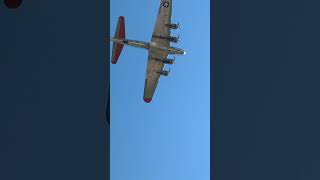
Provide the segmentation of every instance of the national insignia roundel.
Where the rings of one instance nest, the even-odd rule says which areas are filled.
[[[169,2],[168,1],[164,1],[163,3],[163,7],[168,8],[169,6]]]

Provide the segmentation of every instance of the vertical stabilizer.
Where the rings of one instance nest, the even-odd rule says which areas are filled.
[[[114,38],[119,39],[125,39],[125,21],[123,16],[120,16],[118,19],[118,21],[116,31],[114,37]],[[114,42],[113,45],[112,54],[112,58],[111,60],[112,64],[116,64],[122,51],[124,45],[119,43]]]

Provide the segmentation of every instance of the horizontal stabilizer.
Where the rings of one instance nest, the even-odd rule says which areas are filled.
[[[118,21],[116,31],[114,37],[114,38],[119,39],[125,39],[125,23],[123,15],[118,18]],[[112,57],[112,61],[111,59],[112,64],[116,64],[122,51],[124,45],[119,43],[114,42],[113,44]]]

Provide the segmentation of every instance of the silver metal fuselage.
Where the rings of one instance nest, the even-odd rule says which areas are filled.
[[[124,39],[110,38],[110,40],[117,43],[126,45],[134,47],[146,49],[150,51],[154,51],[152,50],[159,51],[165,51],[169,54],[176,55],[184,55],[185,53],[186,52],[182,49],[170,46],[169,48],[160,46],[158,45],[154,42],[149,43],[149,42],[138,41],[136,40]]]

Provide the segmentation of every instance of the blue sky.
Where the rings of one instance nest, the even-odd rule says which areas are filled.
[[[124,48],[117,65],[111,65],[111,180],[175,180],[179,179],[188,180],[209,180],[210,172],[210,136],[210,14],[210,0],[197,1],[173,0],[172,22],[180,22],[181,27],[179,31],[172,31],[172,35],[180,35],[180,43],[171,45],[187,50],[187,56],[176,56],[176,64],[170,67],[171,73],[169,77],[161,77],[152,102],[147,105],[143,100],[143,92],[147,61],[147,50],[128,47]],[[125,16],[126,38],[146,41],[150,41],[159,6],[160,0],[141,0],[137,1],[123,0],[111,0],[110,32],[113,37],[118,16]]]

